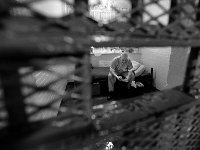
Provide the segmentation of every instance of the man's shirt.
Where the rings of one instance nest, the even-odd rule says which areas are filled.
[[[123,63],[120,58],[120,56],[119,56],[115,58],[114,58],[111,63],[111,67],[115,72],[116,74],[120,74],[124,72],[126,72],[131,69],[133,68],[133,67],[132,63],[130,59],[127,59],[127,61]]]

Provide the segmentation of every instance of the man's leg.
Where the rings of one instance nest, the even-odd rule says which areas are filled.
[[[110,73],[108,75],[108,87],[109,93],[112,92],[114,92],[114,84],[116,81],[116,77],[114,76]]]

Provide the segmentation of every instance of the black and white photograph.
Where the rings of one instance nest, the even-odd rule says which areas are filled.
[[[0,0],[0,150],[200,150],[200,0]]]

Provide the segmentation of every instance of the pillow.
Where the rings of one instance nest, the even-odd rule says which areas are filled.
[[[132,63],[133,69],[136,70],[140,67],[141,64],[135,61],[131,61]]]
[[[135,69],[135,75],[136,77],[141,75],[145,70],[145,66],[144,65],[140,65],[139,68],[138,67],[136,71]]]

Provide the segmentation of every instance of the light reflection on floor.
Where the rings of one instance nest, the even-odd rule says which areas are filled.
[[[115,147],[114,146],[112,142],[108,142],[107,141],[105,150],[111,150]]]

